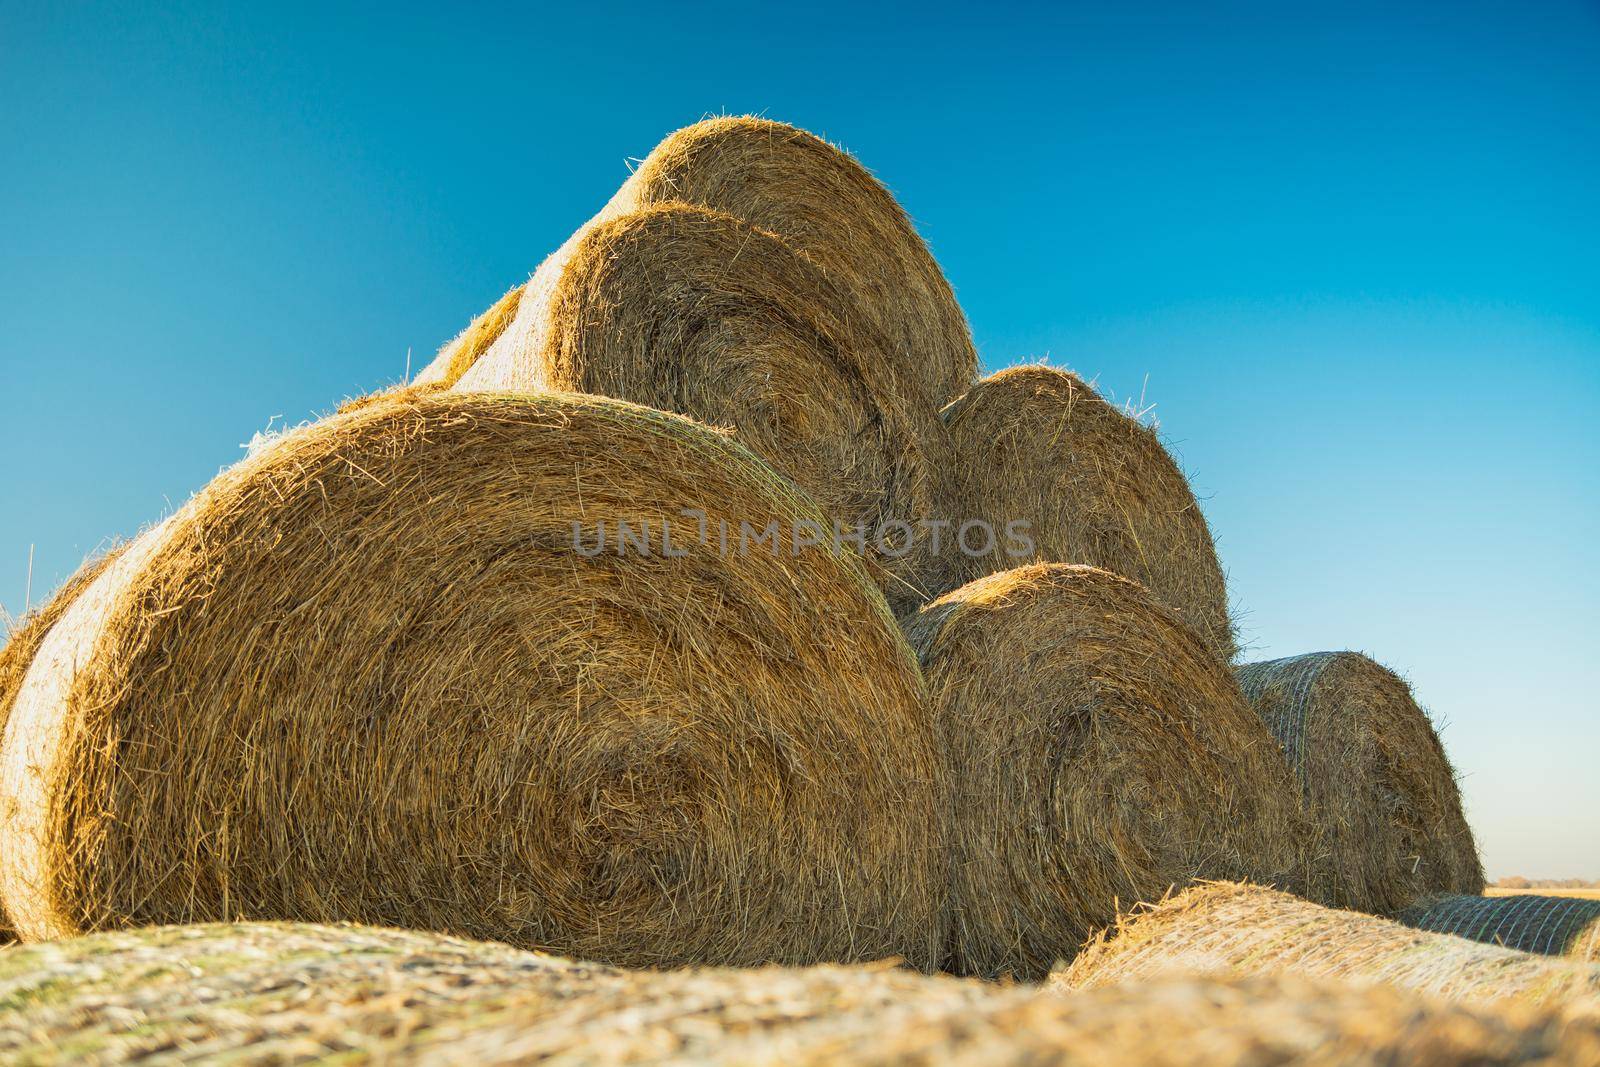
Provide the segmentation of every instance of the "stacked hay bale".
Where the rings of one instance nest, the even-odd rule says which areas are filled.
[[[599,397],[470,395],[388,400],[292,433],[220,477],[171,518],[133,543],[77,597],[42,642],[17,693],[0,752],[0,827],[8,839],[0,896],[17,931],[31,940],[131,924],[226,918],[350,919],[463,933],[631,964],[798,962],[901,956],[926,968],[938,954],[944,850],[935,798],[935,749],[915,660],[854,554],[825,542],[795,550],[729,552],[679,519],[682,508],[700,509],[714,531],[723,521],[791,529],[822,517],[791,485],[735,442],[678,417]]]
[[[1135,582],[1095,568],[1060,564],[1037,564],[985,577],[935,601],[907,622],[907,636],[918,652],[946,757],[950,801],[951,941],[945,965],[958,973],[1038,979],[1116,916],[1118,904],[1149,900],[1198,877],[1251,877],[1295,884],[1302,880],[1309,833],[1292,783],[1269,734],[1244,702],[1230,674],[1183,624]]]
[[[1484,879],[1473,836],[1464,815],[1455,774],[1434,728],[1402,679],[1367,657],[1353,652],[1321,652],[1242,666],[1235,671],[1242,691],[1278,740],[1323,838],[1308,893],[1325,904],[1392,916],[1426,895],[1482,892]]]
[[[1600,968],[1412,929],[1386,919],[1328,908],[1259,886],[1219,884],[1193,888],[1123,919],[1051,981],[1060,988],[1079,989],[1146,980],[1165,975],[1225,974],[1280,975],[1380,982],[1417,992],[1471,1002],[1515,1002],[1592,1015],[1600,1011]]]
[[[1422,899],[1398,914],[1399,921],[1416,929],[1448,934],[1534,953],[1568,957],[1587,962],[1600,963],[1600,900],[1535,894],[1518,894],[1504,897],[1445,895]]]
[[[0,1057],[21,1062],[127,1062],[151,1058],[260,1063],[311,1060],[497,1064],[574,1061],[623,1064],[1138,1064],[1235,1067],[1294,1062],[1470,1065],[1592,1063],[1600,1052],[1600,1030],[1593,1021],[1535,1009],[1485,1011],[1392,990],[1289,978],[1171,979],[1065,996],[872,966],[630,972],[492,945],[398,931],[353,927],[245,924],[151,929],[22,948],[0,958]]]
[[[670,134],[646,158],[598,214],[542,266],[530,291],[537,292],[558,270],[583,234],[602,222],[649,207],[678,202],[732,215],[776,236],[811,262],[840,290],[852,294],[855,315],[884,340],[881,371],[898,380],[897,394],[935,411],[967,389],[976,377],[977,358],[966,321],[944,276],[897,200],[853,157],[809,133],[786,124],[752,117],[730,117],[705,120]],[[536,351],[542,313],[531,306],[515,316],[480,364],[465,355],[472,347],[452,342],[417,382],[463,383],[467,388],[504,387],[515,363]]]
[[[1023,366],[989,376],[942,412],[954,461],[946,514],[957,521],[944,553],[942,574],[954,585],[1033,560],[1088,564],[1130,577],[1179,614],[1222,662],[1231,662],[1236,651],[1224,577],[1207,524],[1185,478],[1152,429],[1107,402],[1073,374],[1046,366]],[[1031,546],[999,534],[1018,522],[1026,523]],[[963,543],[960,528],[969,522],[979,533]],[[997,531],[997,537],[983,538],[984,529]]]

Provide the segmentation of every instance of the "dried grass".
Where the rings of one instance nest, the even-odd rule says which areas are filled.
[[[1272,739],[1241,697],[1230,674],[1183,624],[1136,583],[1102,570],[1066,564],[1036,564],[982,578],[934,602],[906,622],[908,639],[919,654],[946,754],[951,796],[951,945],[945,965],[958,973],[1038,979],[1116,917],[1118,906],[1162,898],[1169,888],[1198,878],[1237,877],[1294,882],[1302,877],[1310,835],[1296,792]]]
[[[652,151],[585,229],[640,209],[676,201],[731,215],[778,237],[805,256],[840,291],[851,295],[852,317],[864,320],[861,328],[884,339],[870,357],[883,363],[874,372],[891,376],[901,384],[895,391],[934,411],[965,391],[976,378],[978,361],[966,321],[947,282],[906,213],[884,186],[852,156],[807,132],[789,125],[753,117],[724,117],[703,121],[670,134]],[[451,344],[418,380],[454,383],[464,372],[460,346]],[[524,315],[498,348],[537,346],[533,315]],[[557,264],[571,251],[571,241],[550,258]],[[548,277],[551,261],[540,269]]]
[[[1265,887],[1223,883],[1192,888],[1166,901],[1120,918],[1115,930],[1101,938],[1051,982],[1061,988],[1084,989],[1175,975],[1282,975],[1372,982],[1467,1002],[1510,1002],[1551,1007],[1592,1017],[1600,1010],[1600,967],[1552,959],[1436,933],[1420,932],[1386,919],[1321,906]]]
[[[699,506],[712,524],[821,521],[813,505],[739,444],[684,419],[598,397],[470,395],[388,400],[293,432],[224,474],[172,517],[131,545],[51,628],[21,686],[0,759],[0,817],[10,841],[0,892],[17,929],[29,940],[129,924],[244,918],[346,919],[456,932],[632,964],[801,962],[901,956],[929,967],[938,952],[944,851],[935,798],[936,753],[915,660],[853,553],[823,543],[794,553],[728,552],[674,535],[679,557],[576,553],[571,523],[658,524]]]
[[[1426,895],[1482,892],[1485,880],[1472,833],[1466,821],[1454,770],[1427,715],[1419,708],[1404,680],[1369,658],[1354,652],[1321,652],[1242,666],[1235,671],[1242,690],[1282,746],[1288,763],[1294,771],[1323,839],[1308,894],[1322,903],[1391,916]]]
[[[1347,1065],[1422,1063],[1444,1067],[1593,1064],[1600,1042],[1594,1022],[1531,1009],[1488,1010],[1433,1002],[1397,991],[1287,978],[1156,981],[1066,996],[873,966],[629,972],[496,946],[399,931],[295,925],[236,925],[150,929],[22,948],[0,956],[0,1056],[17,1063],[122,1062],[154,1058],[167,1062],[514,1063],[800,1065],[823,1064],[1143,1064],[1165,1067],[1262,1067],[1269,1064]]]
[[[950,541],[942,570],[951,586],[1032,561],[1082,563],[1134,578],[1180,615],[1221,661],[1232,662],[1236,649],[1224,577],[1207,524],[1188,483],[1153,429],[1105,401],[1074,374],[1051,367],[1022,365],[987,377],[943,412],[953,459],[945,514],[960,521],[982,520],[998,531],[1015,521],[1030,523],[1035,552],[1016,556],[1008,539],[999,538],[986,554],[963,552]],[[983,547],[979,536],[968,547]]]
[[[1466,895],[1443,895],[1420,900],[1399,914],[1398,921],[1417,929],[1448,934],[1528,952],[1568,957],[1586,962],[1600,963],[1600,900],[1530,893],[1491,898]]]

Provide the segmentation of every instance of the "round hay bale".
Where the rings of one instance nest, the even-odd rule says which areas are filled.
[[[1533,1009],[1487,1009],[1435,1002],[1397,990],[1282,977],[1171,979],[1067,995],[924,975],[884,966],[626,971],[493,945],[398,930],[289,924],[234,924],[143,929],[18,948],[0,958],[0,1054],[9,1062],[141,1062],[152,1058],[261,1063],[319,1061],[520,1064],[535,1062],[638,1064],[1152,1064],[1188,1067],[1247,1067],[1314,1060],[1323,1064],[1414,1063],[1457,1065],[1594,1063],[1600,1039],[1595,1022]]]
[[[1539,954],[1568,957],[1590,963],[1600,963],[1600,899],[1522,893],[1500,897],[1445,895],[1420,900],[1398,914],[1398,921],[1416,929],[1447,934]]]
[[[1288,975],[1382,983],[1430,995],[1471,1002],[1520,1002],[1594,1016],[1600,1009],[1600,968],[1408,928],[1388,919],[1326,907],[1260,886],[1224,883],[1191,888],[1163,902],[1121,917],[1115,929],[1084,950],[1071,966],[1051,979],[1054,986],[1075,989],[1139,982],[1163,976],[1201,974]]]
[[[1485,882],[1472,832],[1465,819],[1455,774],[1434,728],[1402,678],[1363,655],[1352,652],[1319,652],[1237,667],[1236,676],[1245,695],[1280,744],[1322,838],[1308,894],[1322,903],[1390,916],[1424,896],[1446,893],[1480,893]]]
[[[16,694],[39,647],[54,624],[83,590],[113,561],[120,550],[119,546],[85,560],[75,573],[41,606],[24,614],[8,627],[4,644],[0,646],[0,737],[3,737]],[[0,904],[0,945],[15,939]],[[0,867],[6,863],[6,841],[0,837]]]
[[[936,754],[916,662],[853,553],[829,544],[748,552],[719,545],[718,526],[820,523],[815,506],[739,444],[676,416],[592,396],[443,395],[385,402],[294,431],[222,475],[167,521],[133,543],[55,624],[22,684],[0,753],[0,829],[11,836],[0,896],[22,937],[38,939],[121,925],[226,918],[352,920],[455,932],[635,964],[840,960],[896,955],[929,967],[939,946],[943,849],[935,795]],[[703,510],[711,536],[680,514]]]
[[[1206,521],[1184,476],[1153,430],[1104,400],[1075,375],[1055,368],[1035,365],[1011,368],[988,377],[943,411],[953,461],[945,515],[960,524],[945,544],[943,572],[956,584],[1033,561],[1089,564],[1132,578],[1178,613],[1220,660],[1231,662],[1236,652],[1225,581]],[[967,523],[984,523],[994,536],[979,534],[964,539],[960,531]],[[1026,523],[1031,546],[1009,535],[1012,523]]]
[[[943,436],[933,409],[898,397],[881,337],[828,275],[774,236],[726,214],[676,204],[650,208],[593,224],[541,268],[520,302],[519,325],[526,343],[493,345],[455,385],[456,389],[573,390],[616,397],[733,429],[738,439],[809,493],[846,532],[862,531],[882,587],[897,611],[925,601],[930,538],[919,520],[931,513],[934,498],[925,451]]]
[[[891,194],[855,158],[809,133],[785,124],[749,116],[706,120],[670,134],[644,160],[587,227],[644,208],[676,201],[735,216],[778,237],[802,253],[850,299],[850,310],[885,341],[869,354],[878,371],[902,383],[897,391],[933,412],[966,390],[976,378],[978,362],[969,329],[951,288],[909,218]],[[424,375],[451,384],[467,369],[458,361],[464,350],[452,344]],[[558,261],[571,249],[566,245],[551,258]],[[527,330],[532,317],[524,317],[520,330]]]
[[[1105,571],[1077,565],[1036,564],[982,578],[930,604],[905,624],[921,661],[948,765],[952,870],[949,968],[959,973],[1037,979],[1116,917],[1118,905],[1160,898],[1170,887],[1208,876],[1299,881],[1310,834],[1291,782],[1270,735],[1246,705],[1229,673],[1182,623],[1136,583]]]

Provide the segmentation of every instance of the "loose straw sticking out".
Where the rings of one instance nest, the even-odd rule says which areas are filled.
[[[122,554],[54,625],[24,679],[0,755],[0,812],[9,841],[0,894],[18,930],[30,940],[119,925],[231,918],[351,920],[443,930],[636,964],[799,962],[900,956],[931,967],[939,942],[944,849],[934,795],[936,756],[915,660],[853,553],[825,544],[795,552],[723,552],[682,523],[681,508],[703,509],[711,524],[820,522],[816,508],[744,448],[685,419],[597,397],[470,395],[388,400],[295,432],[232,469]],[[622,522],[653,547],[618,553]],[[590,556],[605,523],[611,547]]]
[[[1390,920],[1320,906],[1264,887],[1224,883],[1191,888],[1166,901],[1120,918],[1115,930],[1086,949],[1071,966],[1051,980],[1059,986],[1076,989],[1148,980],[1157,976],[1205,974],[1288,975],[1379,982],[1409,990],[1471,1002],[1511,1001],[1591,1014],[1600,1011],[1600,968],[1537,956],[1440,934],[1415,931]]]
[[[1300,801],[1270,735],[1244,702],[1231,676],[1181,623],[1136,583],[1091,567],[1039,563],[985,577],[939,599],[906,622],[908,638],[920,657],[946,754],[951,798],[951,945],[945,965],[959,973],[1038,979],[1116,917],[1118,905],[1161,898],[1171,886],[1206,876],[1298,882],[1312,834],[1300,811]]]
[[[8,630],[4,645],[0,647],[0,740],[4,737],[15,696],[40,646],[55,623],[76,600],[79,594],[108,567],[120,551],[119,547],[87,559],[71,577],[39,608],[24,615]],[[13,936],[0,907],[0,943],[12,940]],[[5,844],[0,842],[0,867],[6,863]]]
[[[883,965],[631,972],[488,944],[402,931],[343,926],[237,924],[136,930],[21,948],[0,956],[0,981],[11,994],[0,1005],[0,1057],[42,1063],[73,1055],[111,1064],[151,1057],[263,1062],[335,1059],[363,1062],[507,1064],[550,1061],[619,1064],[811,1065],[816,1064],[1137,1064],[1158,1067],[1259,1067],[1264,1064],[1422,1063],[1445,1066],[1593,1064],[1600,1045],[1595,1023],[1530,1009],[1487,1010],[1442,1003],[1395,990],[1285,977],[1163,980],[1070,995],[915,974]]]
[[[1426,895],[1481,892],[1484,881],[1473,836],[1465,818],[1455,775],[1435,730],[1401,678],[1365,656],[1352,652],[1322,652],[1241,666],[1235,671],[1243,692],[1283,747],[1323,839],[1308,894],[1322,903],[1391,916]]]
[[[928,449],[937,447],[943,435],[932,408],[904,399],[888,369],[887,343],[856,310],[853,296],[776,237],[726,214],[671,203],[592,223],[542,267],[523,297],[513,331],[523,342],[495,344],[456,382],[455,389],[565,390],[617,397],[733,429],[737,438],[815,498],[833,526],[862,534],[886,595],[897,610],[913,608],[927,598],[930,538],[920,522],[934,507]]]
[[[1187,481],[1153,430],[1103,400],[1074,374],[1047,366],[1020,366],[989,376],[942,412],[952,458],[945,515],[960,522],[981,522],[996,533],[991,540],[978,525],[962,547],[958,528],[948,541],[942,571],[948,587],[1033,561],[1089,564],[1132,578],[1180,615],[1221,661],[1231,662],[1236,651],[1224,577],[1207,524]],[[1020,522],[1032,547],[1009,533]]]
[[[1534,953],[1568,957],[1587,962],[1600,963],[1600,900],[1535,894],[1518,894],[1502,897],[1447,895],[1422,900],[1399,914],[1399,921],[1416,929],[1448,934]]]

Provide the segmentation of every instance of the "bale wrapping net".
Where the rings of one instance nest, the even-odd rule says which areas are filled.
[[[1456,776],[1431,721],[1415,701],[1406,682],[1368,657],[1352,652],[1320,652],[1237,667],[1236,674],[1244,694],[1278,740],[1299,784],[1322,839],[1308,894],[1323,903],[1391,916],[1426,895],[1481,892],[1484,880],[1473,835],[1465,818]]]
[[[907,621],[907,636],[920,657],[947,761],[951,809],[951,942],[945,965],[958,973],[1038,979],[1116,917],[1118,905],[1161,898],[1170,887],[1201,877],[1245,877],[1293,883],[1302,877],[1310,830],[1276,746],[1223,667],[1185,626],[1135,582],[1099,569],[1065,564],[1037,564],[985,577],[939,599]]]
[[[1470,1002],[1511,1002],[1558,1007],[1567,1012],[1593,1016],[1600,1008],[1600,968],[1408,928],[1391,920],[1323,906],[1260,886],[1223,883],[1192,888],[1156,905],[1129,914],[1051,981],[1058,987],[1076,989],[1143,981],[1160,976],[1206,974],[1288,975],[1379,982],[1425,994]]]
[[[1159,980],[1062,996],[1051,992],[915,974],[885,965],[628,971],[489,944],[405,931],[295,924],[221,924],[136,930],[19,948],[0,956],[0,1057],[17,1062],[323,1062],[463,1063],[756,1064],[1136,1064],[1163,1067],[1261,1067],[1270,1064],[1588,1065],[1600,1054],[1600,1033],[1593,1021],[1532,1009],[1495,1009],[1443,1003],[1398,990],[1279,976]]]
[[[1600,964],[1600,900],[1536,894],[1518,894],[1501,897],[1446,895],[1421,900],[1399,913],[1398,921],[1420,930],[1443,933],[1533,953],[1567,957]]]
[[[936,752],[915,659],[853,553],[830,544],[728,551],[718,532],[820,523],[815,506],[741,446],[688,420],[600,397],[472,395],[387,400],[291,433],[221,476],[175,515],[131,544],[50,629],[19,690],[0,754],[0,819],[9,841],[0,894],[20,935],[32,940],[121,925],[243,918],[350,920],[446,931],[636,964],[798,962],[899,956],[930,967],[941,941],[943,846],[935,796]]]
[[[1133,578],[1179,615],[1224,663],[1234,659],[1235,646],[1224,577],[1206,521],[1185,478],[1153,429],[1102,399],[1074,374],[1047,366],[1022,366],[987,377],[942,412],[952,459],[945,515],[959,524],[944,543],[941,573],[951,586],[1033,561],[1088,564]]]

